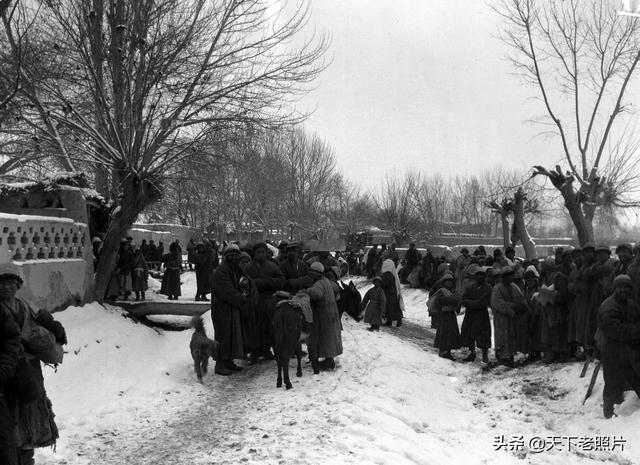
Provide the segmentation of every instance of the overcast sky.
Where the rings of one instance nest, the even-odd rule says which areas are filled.
[[[560,145],[541,134],[542,128],[526,121],[543,114],[542,102],[533,99],[536,89],[523,85],[505,60],[508,50],[496,37],[500,20],[484,0],[312,0],[312,23],[321,31],[327,32],[332,40],[330,51],[334,63],[319,77],[316,89],[302,99],[300,107],[317,109],[305,126],[334,146],[339,168],[350,179],[367,188],[378,188],[387,172],[407,169],[448,174],[468,174],[502,164],[509,168],[526,169],[536,162],[548,165],[561,159]]]

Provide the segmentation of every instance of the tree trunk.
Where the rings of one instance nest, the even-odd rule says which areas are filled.
[[[522,242],[525,254],[527,260],[531,260],[536,257],[535,245],[528,232],[525,220],[524,204],[526,196],[520,187],[514,196],[514,228],[516,233],[513,239],[514,247],[518,240]]]
[[[510,228],[508,216],[508,213],[501,213],[500,216],[501,221],[502,225],[503,243],[503,248],[506,249],[510,244]]]
[[[582,248],[587,242],[594,242],[593,220],[593,216],[595,212],[595,207],[589,206],[584,206],[587,212],[586,216],[578,201],[576,193],[571,189],[562,189],[561,193],[564,199],[565,207],[569,213],[577,234],[579,244]]]
[[[140,213],[159,197],[159,184],[140,179],[133,171],[124,170],[117,176],[120,180],[120,185],[123,190],[117,206],[110,219],[108,228],[103,242],[103,246],[96,271],[95,280],[96,297],[101,303],[103,299],[110,279],[116,266],[116,258],[121,239],[125,238],[128,230],[130,229]]]

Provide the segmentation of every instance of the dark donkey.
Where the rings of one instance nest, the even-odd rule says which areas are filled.
[[[278,366],[277,387],[282,387],[283,375],[286,389],[292,388],[289,376],[289,360],[295,354],[297,361],[296,377],[302,377],[301,363],[302,353],[301,343],[306,341],[311,332],[312,318],[309,297],[303,293],[299,293],[294,296],[281,291],[275,295],[281,299],[278,303],[272,321],[274,336],[274,346],[275,358]],[[319,368],[317,364],[317,358],[310,354],[314,373],[319,373]]]
[[[362,319],[361,312],[362,314],[361,306],[362,298],[353,281],[350,281],[348,285],[341,281],[339,282],[340,288],[340,298],[337,303],[340,315],[341,317],[343,313],[346,313],[356,321],[360,321]]]

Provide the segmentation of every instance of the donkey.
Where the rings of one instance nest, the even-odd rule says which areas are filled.
[[[353,281],[350,281],[348,285],[341,281],[339,282],[340,290],[340,298],[338,301],[338,306],[340,317],[345,312],[355,320],[359,322],[362,318],[362,313],[361,306],[362,298]]]
[[[282,299],[278,303],[272,321],[274,336],[274,346],[275,358],[278,366],[277,387],[282,387],[283,378],[287,390],[292,388],[289,376],[289,360],[295,354],[297,361],[296,377],[302,377],[302,371],[301,363],[302,353],[301,343],[306,342],[310,335],[312,326],[311,308],[308,296],[302,292],[292,297],[279,292],[275,295]],[[310,353],[310,357],[312,361],[312,367],[315,374],[319,373],[319,367],[317,363],[317,358]],[[307,344],[311,353],[311,344]]]

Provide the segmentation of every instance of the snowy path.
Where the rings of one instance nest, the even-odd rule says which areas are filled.
[[[384,328],[378,333],[369,333],[363,324],[344,318],[344,352],[335,371],[314,376],[307,365],[302,378],[293,378],[294,390],[275,389],[275,363],[260,363],[228,378],[208,373],[203,384],[196,383],[188,350],[189,332],[163,332],[132,323],[115,310],[92,306],[69,310],[60,315],[69,331],[73,349],[57,375],[47,371],[47,384],[62,432],[57,452],[38,450],[38,464],[260,464],[439,464],[443,463],[488,464],[634,464],[640,456],[640,402],[632,393],[617,411],[620,417],[608,422],[601,418],[601,381],[584,408],[581,403],[589,378],[578,379],[579,365],[569,364],[547,367],[537,364],[510,371],[496,370],[483,374],[478,364],[460,364],[438,358],[432,346],[433,333],[428,327],[424,293],[413,290],[405,292],[406,320],[402,328]],[[622,435],[627,440],[624,452],[551,451],[535,453],[494,449],[496,435],[551,436]],[[96,340],[96,327],[105,333]],[[211,335],[209,314],[204,315]]]

